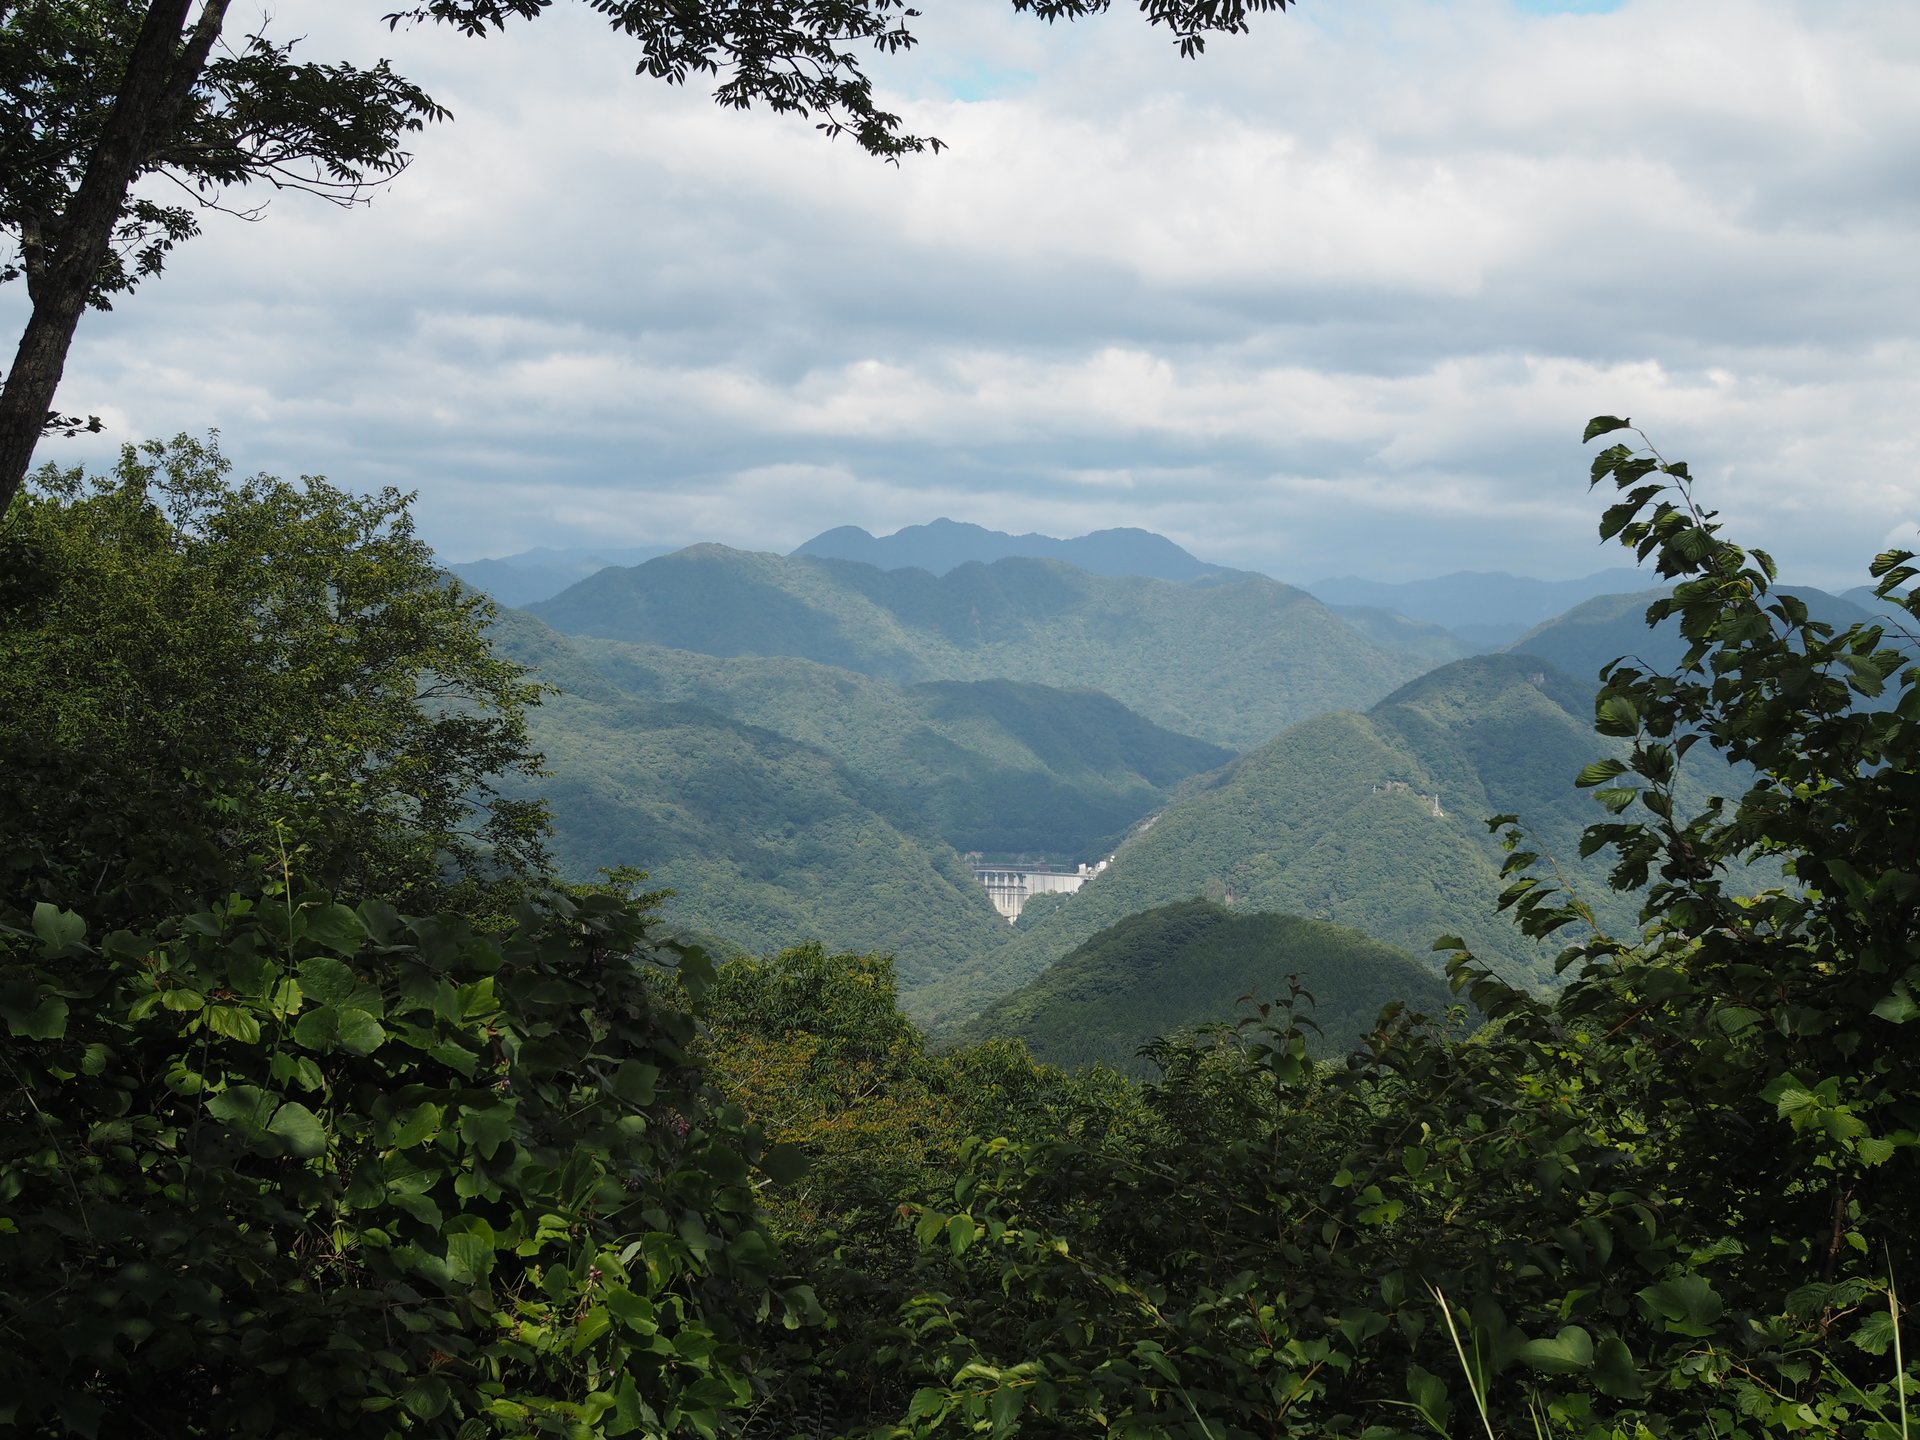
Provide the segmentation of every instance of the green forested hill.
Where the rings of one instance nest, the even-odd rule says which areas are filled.
[[[1154,1037],[1235,1018],[1241,996],[1267,1002],[1285,994],[1292,974],[1315,997],[1309,1013],[1323,1032],[1310,1042],[1317,1055],[1342,1055],[1371,1029],[1382,1006],[1396,999],[1428,1014],[1442,1014],[1452,1002],[1447,985],[1410,956],[1345,927],[1283,914],[1246,913],[1196,898],[1134,914],[1098,933],[1018,990],[1001,998],[956,1033],[961,1042],[1005,1036],[1023,1039],[1037,1060],[1067,1068],[1100,1062],[1142,1076],[1153,1070],[1136,1052]]]
[[[1550,978],[1549,952],[1525,940],[1494,908],[1501,852],[1482,822],[1493,813],[1516,812],[1525,817],[1541,842],[1600,901],[1604,886],[1574,860],[1580,827],[1601,814],[1589,797],[1571,787],[1574,775],[1608,746],[1591,731],[1591,687],[1530,656],[1482,656],[1454,662],[1404,687],[1366,713],[1332,713],[1300,724],[1222,771],[1190,783],[1173,804],[1120,848],[1114,866],[1071,899],[1017,930],[1011,944],[914,998],[935,1024],[953,1024],[1027,981],[1103,928],[1145,909],[1201,895],[1239,909],[1283,911],[1341,924],[1422,957],[1442,933],[1458,934],[1520,982],[1543,985]]]
[[[919,834],[932,834],[955,849],[1079,861],[1105,854],[1138,818],[1164,803],[1173,784],[1231,759],[1229,750],[1160,728],[1105,695],[1008,681],[932,682],[905,687],[822,664],[782,657],[719,657],[657,647],[561,636],[527,614],[503,614],[496,632],[501,647],[573,697],[603,704],[623,700],[690,705],[821,751],[844,768],[864,803]],[[564,730],[588,716],[594,725],[646,728],[648,711],[607,712],[550,707],[545,724]],[[670,765],[656,783],[667,788],[678,783]]]
[[[894,953],[904,982],[921,984],[1004,943],[1008,928],[953,851],[925,832],[904,827],[866,802],[861,783],[824,752],[691,705],[631,700],[598,702],[562,694],[543,705],[533,730],[551,773],[540,785],[555,814],[554,854],[562,873],[586,879],[603,867],[632,864],[649,872],[652,884],[676,891],[664,913],[681,926],[760,953],[816,939],[838,948]]]
[[[1369,704],[1427,667],[1418,656],[1373,645],[1304,592],[1261,577],[1195,585],[1093,575],[1053,561],[1024,559],[965,564],[938,578],[915,568],[890,571],[847,561],[751,554],[707,544],[626,569],[606,571],[531,609],[546,623],[569,634],[666,646],[722,656],[793,656],[900,682],[1000,679],[1101,690],[1166,728],[1244,750],[1311,714]]]
[[[1156,727],[1104,695],[1007,682],[936,682],[906,687],[799,659],[714,656],[561,636],[528,614],[507,611],[495,627],[496,644],[560,690],[534,714],[534,736],[551,773],[540,787],[552,803],[555,854],[565,872],[585,879],[602,867],[634,864],[677,893],[665,908],[676,923],[760,952],[817,938],[835,948],[897,954],[903,986],[912,992],[1001,948],[1011,936],[955,850],[976,849],[1082,859],[1101,854],[1143,815],[1164,803],[1173,784],[1230,758],[1230,752]]]

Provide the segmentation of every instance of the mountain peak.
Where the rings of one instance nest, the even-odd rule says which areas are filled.
[[[1066,540],[1034,533],[1016,535],[941,516],[930,522],[906,527],[880,538],[857,526],[842,526],[820,533],[794,550],[792,555],[853,561],[887,569],[918,568],[940,576],[968,562],[992,563],[1007,558],[1052,559],[1104,576],[1143,576],[1184,583],[1210,576],[1234,573],[1201,561],[1163,535],[1132,527],[1107,529]]]

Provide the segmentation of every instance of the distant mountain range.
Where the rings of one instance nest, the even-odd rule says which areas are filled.
[[[883,538],[851,525],[825,531],[797,547],[791,555],[855,561],[885,569],[919,568],[939,577],[966,563],[990,564],[1008,558],[1054,559],[1100,576],[1140,576],[1184,583],[1220,576],[1239,578],[1247,573],[1207,564],[1162,535],[1136,528],[1107,529],[1066,540],[1031,533],[1014,535],[940,517],[931,523],[909,526]]]
[[[552,596],[609,566],[631,566],[673,551],[672,545],[628,548],[563,549],[537,548],[502,557],[454,564],[446,567],[452,574],[506,606],[521,607]]]
[[[897,682],[1000,679],[1103,691],[1162,727],[1236,749],[1249,748],[1308,715],[1368,705],[1428,667],[1428,660],[1370,643],[1305,592],[1258,575],[1193,586],[1146,578],[1100,576],[1053,561],[1020,558],[962,565],[940,577],[919,569],[884,570],[850,561],[757,554],[703,544],[627,569],[603,571],[529,610],[561,633],[733,656],[794,656]]]
[[[1443,627],[1471,645],[1492,649],[1509,642],[1529,628],[1596,596],[1647,589],[1649,573],[1618,566],[1576,579],[1548,581],[1498,572],[1459,572],[1435,578],[1393,583],[1346,577],[1318,581],[1304,587],[1330,606],[1373,607]]]

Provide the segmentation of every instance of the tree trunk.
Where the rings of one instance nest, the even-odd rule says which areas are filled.
[[[221,26],[228,0],[208,0],[189,43],[181,48],[192,0],[152,0],[128,60],[114,104],[77,190],[62,214],[48,222],[40,257],[27,256],[31,314],[0,395],[0,522],[23,482],[52,404],[77,324],[113,239],[128,192],[154,148],[181,112]]]

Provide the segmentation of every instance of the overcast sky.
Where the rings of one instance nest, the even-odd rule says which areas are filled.
[[[939,516],[1065,536],[1122,524],[1159,530],[1203,557],[1303,582],[1348,572],[1396,580],[1472,567],[1559,577],[1617,563],[1596,541],[1580,431],[1591,413],[1631,414],[1672,458],[1687,458],[1736,539],[1772,549],[1791,576],[1841,588],[1886,544],[1920,539],[1920,5],[1907,0],[1585,0],[1310,0],[1187,62],[1130,10],[1051,30],[988,0],[929,7],[915,56],[879,67],[886,101],[952,148],[890,167],[791,119],[735,113],[632,75],[634,51],[577,4],[487,42],[378,24],[395,0],[282,0],[271,33],[304,34],[310,59],[391,57],[457,115],[419,140],[414,168],[358,213],[282,195],[256,225],[214,216],[163,277],[80,329],[60,405],[108,418],[114,440],[218,427],[238,467],[419,490],[420,529],[452,561],[531,547],[718,542],[781,552],[839,523],[882,533]],[[0,288],[0,319],[16,334],[24,295]],[[95,440],[46,446],[61,459],[109,453]]]

